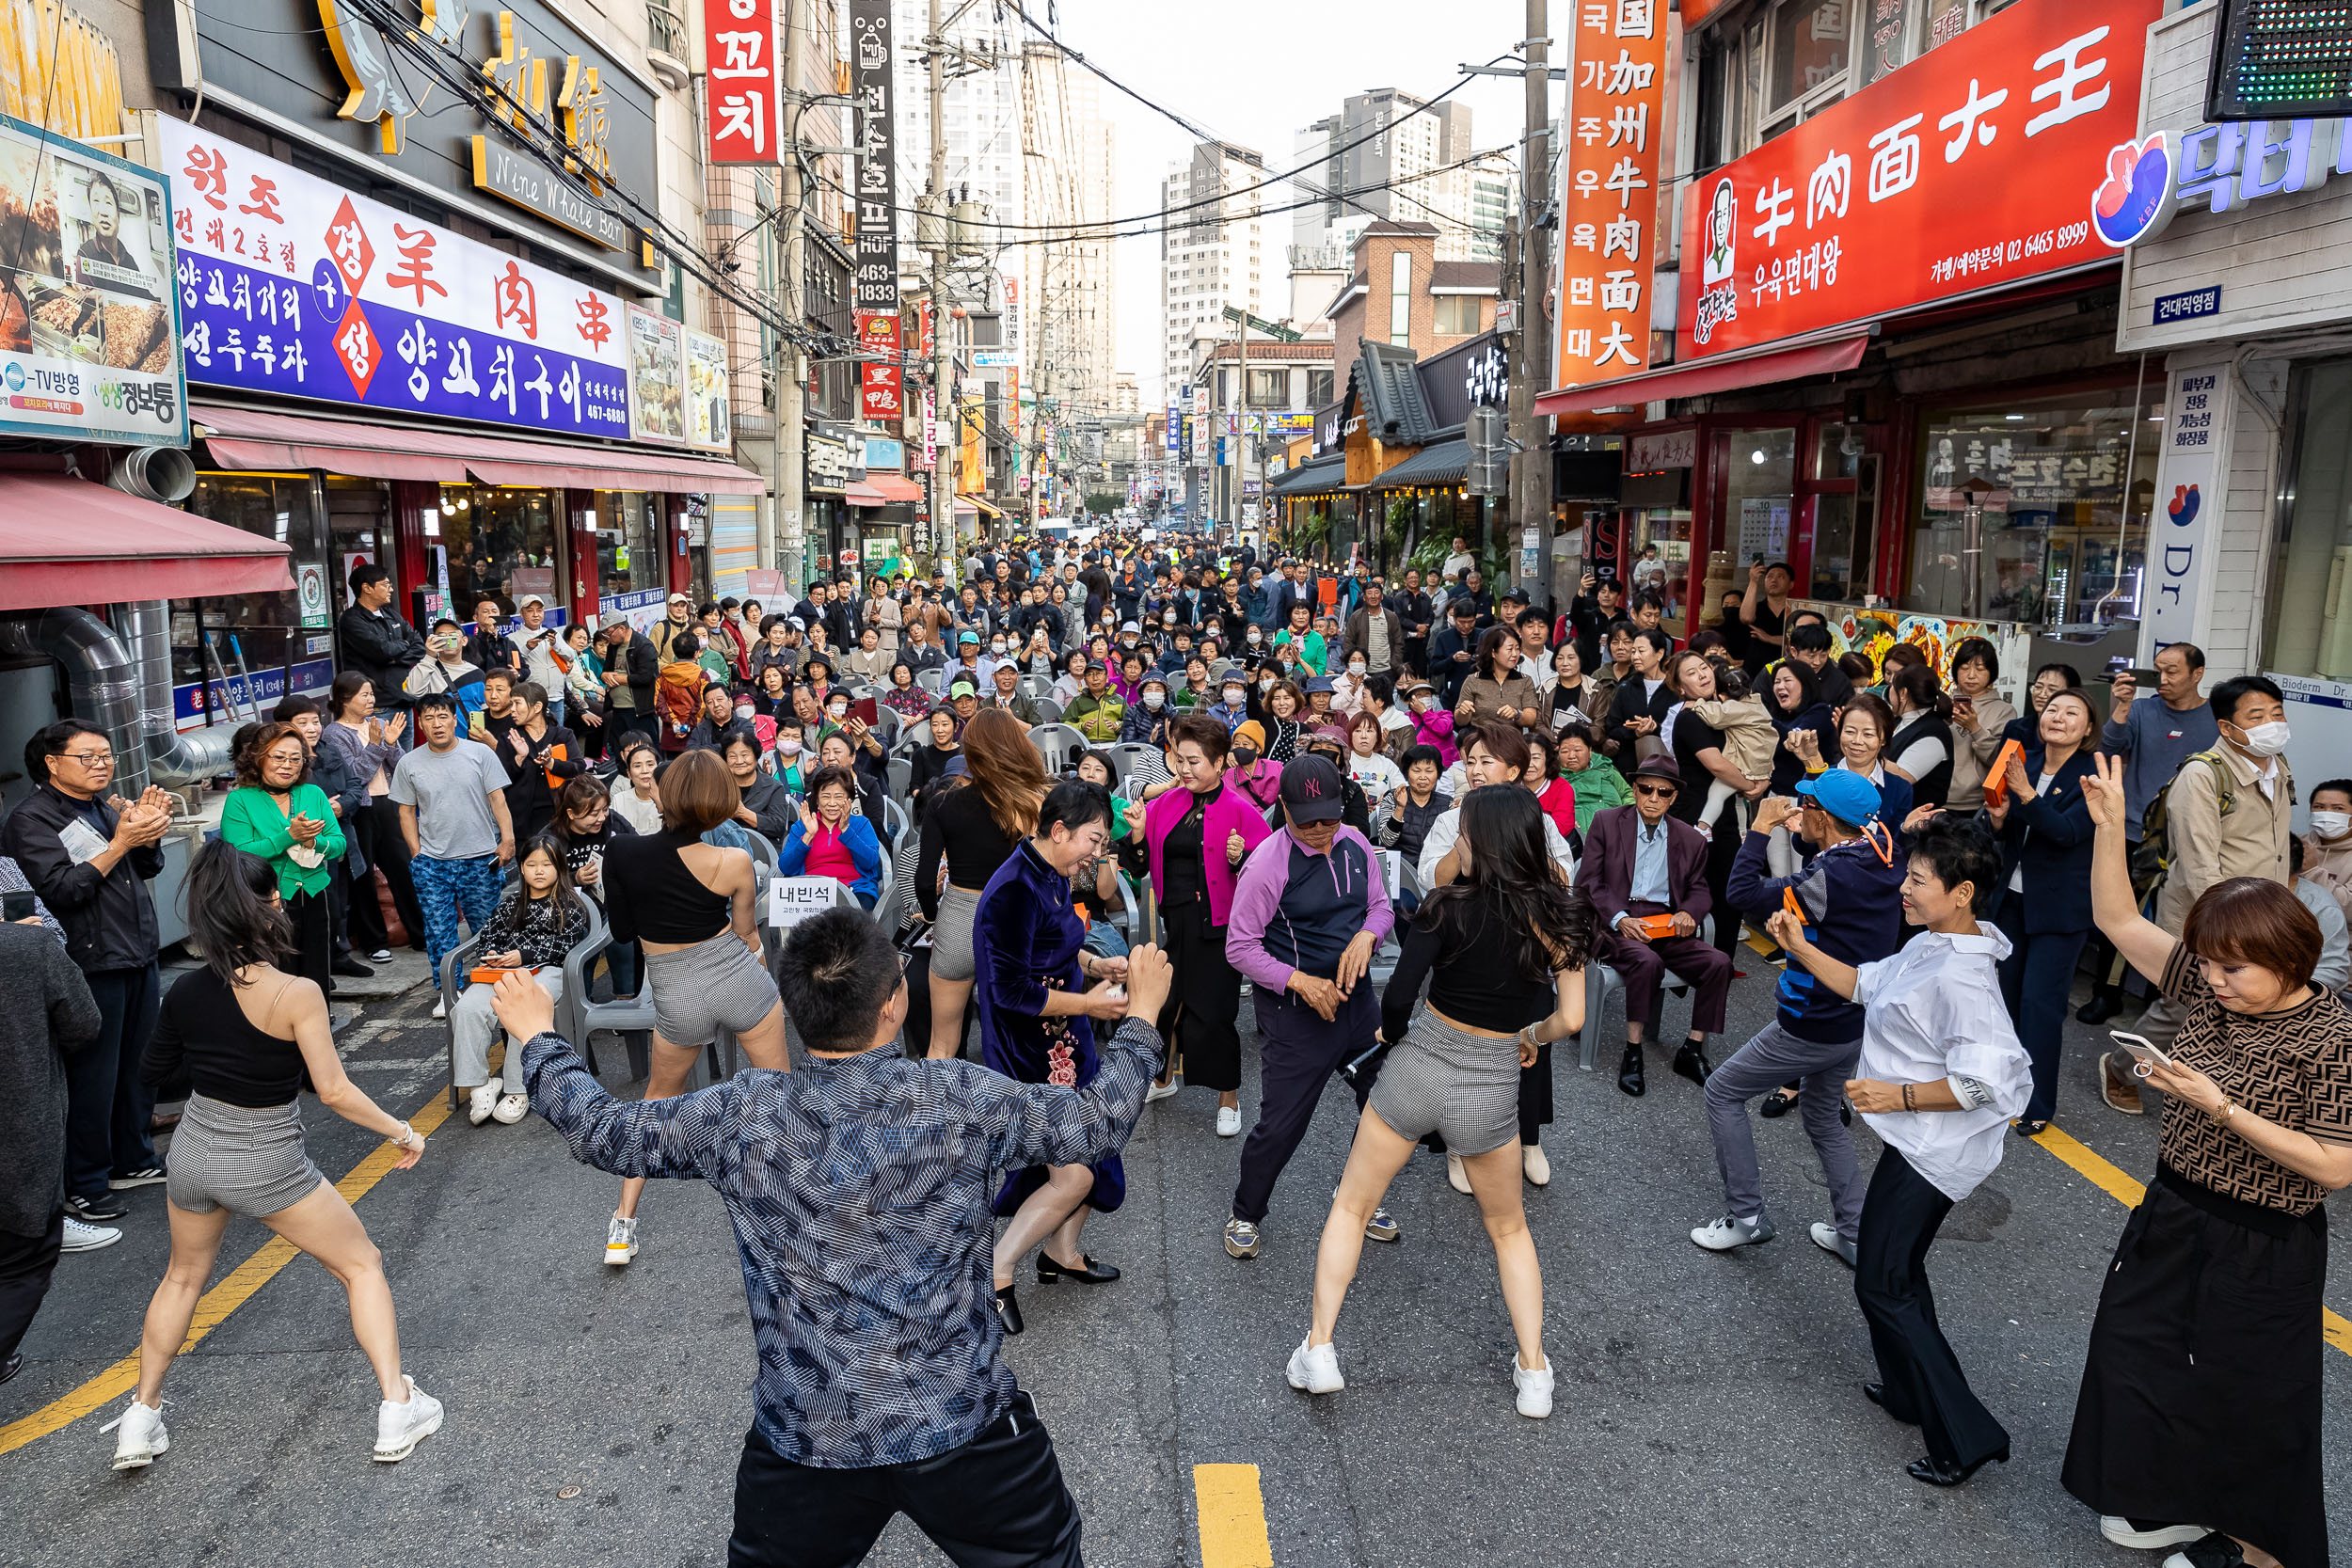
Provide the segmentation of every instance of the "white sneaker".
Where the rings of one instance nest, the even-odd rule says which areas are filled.
[[[73,1253],[99,1250],[114,1244],[121,1239],[122,1231],[118,1227],[93,1226],[68,1216],[63,1217],[63,1237],[61,1252]]]
[[[412,1377],[403,1374],[410,1397],[405,1402],[380,1402],[373,1459],[379,1463],[397,1463],[409,1455],[421,1440],[437,1431],[444,1416],[441,1402],[417,1387]]]
[[[1472,1190],[1462,1157],[1449,1150],[1446,1156],[1448,1182],[1454,1191],[1465,1196],[1471,1196]]]
[[[160,1407],[148,1407],[135,1398],[122,1415],[100,1429],[102,1433],[120,1428],[111,1467],[116,1470],[145,1467],[156,1457],[168,1449],[168,1437]]]
[[[1181,1082],[1176,1078],[1172,1077],[1164,1083],[1154,1081],[1148,1089],[1143,1101],[1147,1104],[1171,1098],[1179,1092],[1182,1086]]]
[[[368,962],[374,964],[387,964],[392,962],[392,950],[388,947],[379,947],[373,952],[368,955]]]
[[[480,1126],[493,1115],[499,1101],[501,1080],[493,1078],[469,1091],[468,1116],[470,1125]]]
[[[1857,1267],[1857,1243],[1844,1239],[1833,1223],[1814,1222],[1809,1228],[1810,1237],[1817,1245],[1837,1257],[1850,1268]]]
[[[1539,1187],[1548,1186],[1551,1174],[1547,1156],[1540,1145],[1527,1144],[1522,1146],[1522,1163],[1525,1179],[1530,1184]]]
[[[505,1094],[498,1101],[492,1114],[499,1122],[510,1125],[519,1122],[530,1115],[530,1103],[526,1095],[518,1092]]]
[[[1554,1375],[1548,1363],[1542,1368],[1531,1370],[1519,1365],[1515,1355],[1513,1371],[1518,1413],[1530,1418],[1546,1418],[1551,1414]]]
[[[1288,1381],[1294,1388],[1315,1394],[1327,1394],[1342,1390],[1345,1386],[1337,1362],[1335,1341],[1316,1347],[1304,1340],[1290,1357],[1287,1369]]]
[[[1768,1216],[1759,1214],[1750,1221],[1725,1215],[1692,1230],[1689,1236],[1695,1243],[1709,1250],[1722,1252],[1770,1240],[1776,1233]]]
[[[629,1263],[640,1250],[636,1237],[637,1220],[634,1216],[624,1217],[616,1213],[610,1221],[604,1259],[608,1265],[620,1266]]]
[[[1236,1136],[1241,1130],[1241,1115],[1238,1107],[1226,1107],[1220,1106],[1216,1114],[1216,1134],[1221,1137]]]
[[[2123,1516],[2101,1516],[2100,1532],[2110,1543],[2122,1546],[2140,1549],[2154,1549],[2166,1546],[2186,1544],[2201,1539],[2207,1532],[2202,1526],[2191,1524],[2174,1525],[2156,1525],[2144,1529],[2136,1527],[2132,1520]]]
[[[437,998],[431,1013],[432,1018],[438,1020],[446,1019],[447,1006],[446,998]]]

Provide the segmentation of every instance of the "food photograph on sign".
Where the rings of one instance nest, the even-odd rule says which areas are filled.
[[[723,451],[731,446],[730,390],[725,344],[715,337],[689,331],[686,335],[686,404],[688,443],[695,447]]]
[[[683,327],[677,322],[631,308],[628,311],[632,433],[640,440],[681,442],[685,439],[684,403]]]
[[[154,174],[16,121],[0,117],[0,431],[71,436],[178,445],[186,439],[177,325],[173,299],[168,192]]]

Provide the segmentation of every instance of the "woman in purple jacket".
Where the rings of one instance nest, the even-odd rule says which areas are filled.
[[[1218,1091],[1217,1134],[1228,1138],[1239,1132],[1240,1044],[1236,1028],[1241,978],[1225,955],[1227,929],[1238,865],[1270,832],[1261,812],[1241,790],[1225,787],[1225,763],[1232,743],[1221,722],[1203,715],[1185,715],[1168,724],[1169,756],[1181,788],[1168,789],[1147,804],[1127,806],[1131,864],[1146,854],[1165,947],[1176,977],[1159,1024],[1168,1053],[1165,1075],[1147,1094],[1147,1101],[1173,1096],[1180,1056],[1186,1083]]]

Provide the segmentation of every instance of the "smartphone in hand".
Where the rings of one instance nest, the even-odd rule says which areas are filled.
[[[2110,1031],[2110,1037],[2136,1059],[2135,1074],[2146,1077],[2151,1068],[2159,1066],[2169,1069],[2175,1065],[2173,1058],[2140,1036],[2120,1031]]]

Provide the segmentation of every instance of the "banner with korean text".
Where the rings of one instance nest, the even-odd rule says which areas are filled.
[[[1554,380],[1561,386],[1582,386],[1641,372],[1651,368],[1651,318],[1665,87],[1669,72],[1666,8],[1661,0],[1575,0],[1566,145],[1560,160],[1560,259],[1556,271]]]
[[[712,165],[778,163],[782,135],[780,65],[773,0],[705,0],[705,43],[707,72],[707,161]]]
[[[895,310],[887,312],[859,310],[854,315],[861,356],[861,411],[863,419],[875,421],[897,421],[905,412],[900,318]]]
[[[1730,165],[1698,177],[1685,201],[1677,351],[1679,361],[1767,344],[2111,260],[2113,253],[2092,233],[2082,191],[2096,186],[2110,149],[2137,130],[2146,28],[2160,15],[2163,0],[2022,0],[1912,63],[1799,124]]]
[[[894,55],[891,0],[852,0],[850,9],[852,89],[863,110],[864,135],[856,170],[856,218],[853,241],[853,308],[897,314],[900,303],[898,288]]]
[[[607,438],[629,436],[629,351],[623,301],[441,227],[412,217],[172,118],[159,116],[161,152],[171,182],[183,356],[190,383]]]

